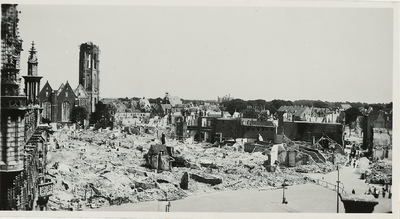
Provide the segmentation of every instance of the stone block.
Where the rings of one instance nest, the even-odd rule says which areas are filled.
[[[189,177],[199,182],[206,183],[211,185],[213,186],[222,183],[222,178],[214,176],[208,175],[201,175],[193,173],[191,173]]]

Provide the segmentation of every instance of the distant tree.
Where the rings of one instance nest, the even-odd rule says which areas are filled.
[[[249,109],[245,109],[241,112],[243,113],[243,118],[257,118],[258,116],[258,115],[254,109],[252,108],[247,108]]]
[[[127,97],[123,98],[118,98],[118,100],[123,101],[128,101],[130,99]]]
[[[83,126],[85,118],[86,119],[88,119],[89,114],[86,108],[85,107],[77,106],[79,107],[74,107],[74,109],[72,111],[71,120],[73,123],[77,123]]]
[[[96,108],[96,111],[90,115],[90,124],[97,124],[96,126],[104,128],[109,127],[113,128],[113,115],[115,111],[115,109],[112,105],[101,103],[103,102],[99,101],[95,108]]]
[[[385,104],[369,104],[364,107],[367,109],[370,107],[373,107],[371,108],[375,111],[379,111],[384,109],[385,108]]]
[[[132,100],[137,101],[138,101],[142,98],[137,97],[133,97]]]
[[[393,102],[391,102],[387,104],[386,103],[385,108],[387,108],[392,109],[393,107]]]
[[[248,106],[253,106],[251,107],[256,106],[256,102],[253,100],[247,100],[246,103]]]
[[[293,102],[292,101],[288,101],[276,99],[275,99],[271,101],[274,107],[277,111],[281,106],[293,106]]]
[[[293,101],[293,105],[301,106],[305,106],[312,107],[314,102],[313,100],[295,100],[297,101]]]
[[[268,102],[267,102],[264,109],[267,110],[269,110],[270,113],[273,114],[277,111],[277,108],[275,108],[272,102],[272,101]]]
[[[327,104],[330,106],[328,107],[333,109],[336,108],[340,108],[341,104],[340,102],[327,102]]]
[[[317,108],[328,108],[329,106],[330,105],[326,102],[320,101],[322,100],[318,100],[313,102],[313,106]]]
[[[228,111],[232,116],[236,110],[236,112],[241,112],[246,109],[247,109],[247,106],[246,101],[245,101],[241,99],[234,99],[227,102],[225,102],[224,105],[225,106],[227,111]]]
[[[354,102],[349,104],[354,108],[358,108],[357,109],[361,107],[365,107],[363,106],[367,104],[359,102],[358,102]]]
[[[256,99],[255,102],[256,105],[261,107],[262,106],[266,105],[267,101],[266,101],[262,99]]]

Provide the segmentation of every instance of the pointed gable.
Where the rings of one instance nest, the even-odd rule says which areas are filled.
[[[57,92],[57,96],[59,96],[65,85],[64,84],[63,82],[58,89]]]
[[[74,98],[75,100],[76,96],[75,94],[74,91],[70,85],[68,81],[67,81],[65,85],[63,84],[61,84],[61,85],[57,92],[57,97],[61,97]]]
[[[74,91],[74,92],[78,99],[79,98],[88,98],[88,95],[84,88],[80,83],[77,88]]]
[[[48,81],[47,81],[41,90],[39,94],[39,95],[43,95],[41,94],[45,95],[46,91],[50,93],[52,92],[52,88]]]
[[[46,102],[50,102],[51,101],[51,97],[53,92],[53,90],[48,81],[47,81],[39,93],[39,99],[40,103]]]

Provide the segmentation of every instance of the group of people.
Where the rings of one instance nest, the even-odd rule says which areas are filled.
[[[353,143],[353,147],[352,145],[351,151],[348,158],[348,165],[349,165],[354,168],[356,168],[358,164],[358,162],[361,156],[360,151],[357,150],[355,145]]]
[[[367,195],[372,195],[376,198],[378,198],[381,193],[382,193],[382,197],[385,198],[387,193],[388,193],[388,197],[389,199],[391,198],[391,194],[389,190],[384,186],[380,189],[376,188],[378,187],[373,186],[372,187],[368,187],[370,188],[364,193]]]

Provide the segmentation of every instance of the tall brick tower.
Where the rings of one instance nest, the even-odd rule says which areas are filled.
[[[25,81],[25,92],[28,98],[28,104],[32,104],[34,105],[39,104],[38,97],[38,95],[40,91],[40,81],[42,77],[43,76],[38,76],[38,60],[36,54],[36,50],[34,46],[34,42],[32,42],[32,46],[29,52],[30,54],[29,58],[28,59],[28,74],[27,76],[23,76]]]
[[[90,107],[90,112],[95,112],[95,104],[97,104],[99,100],[99,86],[100,82],[99,75],[100,72],[99,67],[99,57],[100,51],[99,47],[95,45],[91,42],[87,42],[80,45],[79,68],[79,84],[81,84],[90,97],[91,104]]]

